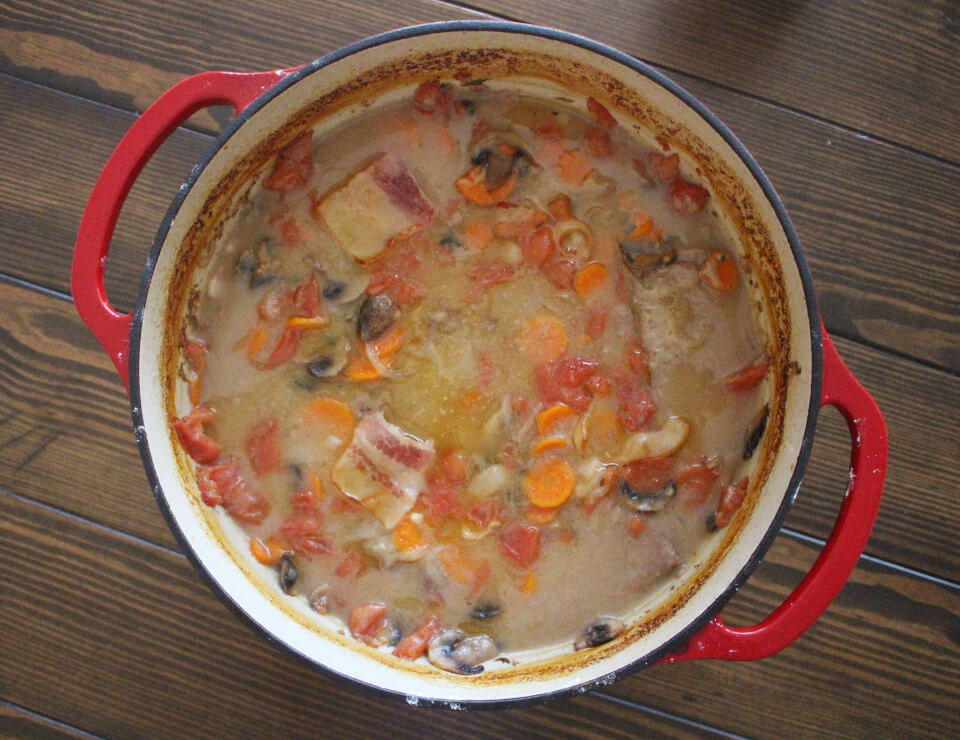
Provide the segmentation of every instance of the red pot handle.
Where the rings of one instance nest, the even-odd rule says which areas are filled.
[[[879,508],[887,462],[887,437],[885,423],[877,404],[844,364],[826,331],[822,326],[824,367],[821,406],[834,404],[847,420],[852,442],[849,482],[836,522],[822,552],[805,578],[773,613],[758,625],[745,627],[732,627],[725,624],[719,614],[694,636],[682,652],[662,659],[661,664],[700,658],[735,660],[753,660],[770,656],[785,648],[803,634],[819,617],[840,591],[855,567],[870,535]]]
[[[133,184],[147,162],[168,136],[196,111],[209,106],[229,104],[238,113],[292,69],[254,73],[208,72],[192,76],[171,87],[136,120],[112,153],[94,186],[82,219],[75,244],[70,288],[78,312],[112,359],[125,386],[129,391],[129,345],[132,314],[122,314],[112,307],[106,295],[103,279],[107,253],[121,208]]]

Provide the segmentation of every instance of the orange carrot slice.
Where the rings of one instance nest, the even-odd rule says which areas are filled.
[[[481,219],[476,219],[465,224],[462,230],[462,234],[467,243],[468,247],[480,250],[484,249],[489,245],[493,238],[493,230],[489,222]]]
[[[565,503],[573,492],[576,482],[576,476],[571,466],[565,461],[555,459],[535,464],[528,472],[523,481],[523,490],[529,501],[536,506],[543,508],[556,508]]]
[[[532,447],[532,454],[535,456],[543,453],[549,450],[554,449],[562,448],[567,446],[567,441],[564,437],[552,436],[550,437],[544,437],[538,440]]]
[[[482,206],[491,206],[509,197],[517,185],[517,175],[512,175],[502,184],[493,190],[488,190],[484,184],[485,176],[483,167],[477,166],[459,178],[456,182],[456,188],[469,202]]]
[[[330,319],[325,317],[292,316],[285,321],[285,326],[304,330],[319,329],[324,328],[330,325]]]
[[[606,280],[608,276],[608,271],[605,265],[596,261],[585,266],[577,273],[574,284],[575,289],[578,294],[585,296],[591,294],[601,286]]]
[[[530,504],[525,511],[525,518],[533,524],[540,526],[544,526],[552,522],[556,517],[558,508],[543,508]]]
[[[702,280],[711,287],[719,291],[727,292],[736,288],[739,282],[739,275],[735,261],[730,254],[722,250],[718,250],[711,253],[700,265],[699,272]]]
[[[257,561],[265,565],[273,565],[280,560],[284,553],[283,549],[279,543],[272,539],[263,540],[259,538],[250,539],[250,551]]]
[[[532,317],[526,323],[520,333],[520,340],[521,348],[525,355],[535,362],[548,362],[559,359],[566,351],[568,342],[566,332],[563,323],[554,316],[545,314]]]
[[[393,533],[393,544],[397,551],[402,552],[411,552],[417,550],[425,545],[425,538],[419,526],[409,518],[403,518],[395,527]]]
[[[356,420],[353,412],[349,406],[337,399],[322,397],[309,402],[304,409],[304,417],[312,424],[322,425],[324,430],[336,436],[345,443],[351,439],[356,425]],[[315,482],[319,486],[319,479]]]
[[[573,410],[565,404],[561,403],[557,403],[537,413],[536,418],[536,422],[538,430],[541,435],[547,434],[558,421],[573,414]]]
[[[564,181],[574,185],[581,185],[585,180],[592,169],[590,161],[583,153],[575,149],[570,149],[563,152],[560,156],[557,162],[561,177]]]

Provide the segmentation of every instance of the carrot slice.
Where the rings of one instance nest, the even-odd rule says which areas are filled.
[[[397,551],[402,552],[411,552],[424,546],[425,539],[419,526],[409,518],[403,518],[395,527],[393,533],[393,544]]]
[[[482,206],[491,206],[509,197],[515,188],[518,180],[516,175],[512,175],[502,184],[493,190],[488,190],[484,184],[485,174],[483,166],[476,166],[456,181],[456,188],[469,202]]]
[[[524,493],[531,503],[542,508],[556,508],[565,503],[573,492],[576,482],[576,476],[571,466],[565,461],[556,459],[538,463],[531,468],[526,475],[523,482]]]
[[[359,352],[353,354],[344,370],[346,377],[356,382],[369,382],[377,380],[381,377],[379,372],[373,365],[365,354]]]
[[[526,594],[534,593],[537,589],[538,585],[536,575],[532,572],[528,572],[525,577],[523,582],[522,589]]]
[[[541,435],[546,435],[558,421],[574,413],[570,407],[563,403],[556,403],[536,414],[536,422],[538,430]]]
[[[324,397],[316,399],[308,403],[304,410],[305,417],[309,422],[324,426],[324,431],[328,431],[345,442],[349,441],[352,437],[356,422],[354,414],[350,407],[338,400]]]
[[[567,350],[567,336],[563,323],[554,316],[544,314],[532,317],[526,323],[520,333],[520,341],[522,352],[535,362],[549,362],[559,359]]]
[[[552,522],[556,517],[558,508],[544,508],[530,504],[525,511],[525,518],[533,524],[540,526],[546,525]]]
[[[628,530],[631,536],[637,538],[643,533],[646,528],[646,520],[637,514],[631,517],[628,523]]]
[[[406,334],[404,327],[399,325],[394,325],[391,329],[379,337],[366,343],[366,349],[368,356],[372,350],[375,354],[380,363],[388,367],[392,364],[402,344]]]
[[[653,220],[649,215],[642,211],[636,211],[633,215],[634,229],[628,234],[628,238],[635,239],[640,238],[650,233],[653,228]]]
[[[544,437],[538,440],[532,447],[532,454],[535,456],[552,449],[562,448],[567,446],[567,441],[564,437],[552,436],[550,437]]]
[[[284,323],[287,327],[307,330],[324,328],[330,325],[330,318],[324,317],[292,316]]]
[[[247,357],[251,357],[257,354],[263,346],[266,338],[266,330],[262,327],[257,327],[250,335],[246,345],[246,353]]]
[[[608,276],[608,271],[605,265],[597,262],[593,262],[583,267],[577,274],[574,282],[574,286],[577,293],[584,296],[591,294],[601,286],[606,280]]]
[[[462,234],[467,243],[470,248],[480,250],[484,249],[489,245],[493,238],[493,230],[489,222],[481,219],[476,219],[465,224],[462,230]]]
[[[700,265],[699,272],[702,280],[708,285],[716,290],[724,292],[730,291],[737,287],[739,280],[739,275],[735,261],[730,254],[722,250],[718,250],[711,253]]]
[[[285,552],[279,543],[272,539],[263,540],[259,538],[250,539],[250,551],[257,561],[265,565],[273,565],[278,562]]]
[[[583,153],[578,150],[572,149],[570,150],[565,150],[560,156],[557,162],[561,177],[564,181],[574,185],[581,185],[585,180],[592,169],[590,161]]]

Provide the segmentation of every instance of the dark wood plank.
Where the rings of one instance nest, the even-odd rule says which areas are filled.
[[[0,429],[0,485],[54,504],[156,542],[173,543],[157,514],[136,454],[125,398],[109,361],[66,302],[9,284],[0,283],[0,308],[4,316],[4,342],[0,352],[0,418],[8,417]],[[960,580],[960,551],[955,546],[956,523],[960,520],[960,505],[951,482],[960,479],[960,417],[960,378],[844,340],[837,340],[841,351],[871,392],[875,394],[888,419],[891,450],[888,484],[878,523],[868,547],[869,552],[948,579]],[[846,482],[850,440],[838,415],[824,413],[808,474],[789,525],[821,538],[829,532]],[[3,242],[0,257],[13,251]],[[77,490],[97,493],[77,497]]]
[[[610,688],[623,698],[641,698],[657,706],[709,722],[725,718],[724,728],[752,736],[819,738],[830,736],[883,737],[944,737],[956,735],[956,719],[960,714],[960,592],[861,562],[847,585],[819,621],[798,641],[779,654],[753,663],[697,662],[652,668]],[[818,553],[811,546],[781,536],[743,589],[727,607],[723,615],[732,624],[754,624],[769,614],[806,572]]]
[[[0,738],[15,738],[22,740],[28,738],[32,740],[49,740],[84,739],[97,738],[95,736],[51,719],[0,700]]]
[[[680,81],[705,100],[738,133],[768,171],[795,220],[818,286],[822,310],[829,329],[958,372],[960,365],[960,246],[952,236],[960,226],[960,170],[795,114],[682,77]],[[89,192],[109,152],[132,122],[132,117],[8,78],[0,78],[0,102],[9,113],[0,122],[0,152],[11,165],[0,176],[0,235],[18,248],[2,255],[1,270],[64,290],[70,246]],[[108,287],[118,305],[129,306],[134,301],[146,250],[176,188],[208,143],[202,136],[179,131],[157,155],[140,178],[121,217],[108,270]]]
[[[141,465],[132,430],[129,404],[110,360],[83,325],[70,302],[2,282],[0,286],[0,311],[3,315],[0,338],[0,487],[41,500],[166,546],[176,547],[175,539],[163,523]]]
[[[645,60],[768,100],[960,163],[960,56],[956,55],[960,24],[960,12],[949,2],[917,3],[910,0],[875,0],[853,3],[811,3],[800,0],[772,3],[718,3],[707,0],[666,4],[654,1],[606,3],[594,12],[584,12],[583,3],[571,0],[544,3],[537,0],[475,0],[471,6],[518,20],[561,28],[603,41]]]
[[[631,706],[590,695],[536,707],[477,713],[409,707],[402,699],[361,690],[353,684],[312,671],[253,634],[213,597],[181,556],[136,542],[8,495],[0,494],[0,571],[5,595],[0,601],[0,620],[4,625],[4,659],[0,664],[0,683],[8,700],[46,712],[54,711],[68,723],[106,736],[195,737],[317,737],[420,737],[437,734],[461,738],[520,736],[591,737],[704,737],[712,733]],[[51,692],[51,675],[64,677]]]

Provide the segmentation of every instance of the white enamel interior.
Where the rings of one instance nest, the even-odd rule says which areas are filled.
[[[496,701],[533,697],[578,687],[584,690],[651,654],[702,616],[752,558],[781,506],[803,441],[811,390],[811,339],[802,281],[787,239],[774,210],[740,158],[709,123],[673,94],[636,70],[576,45],[527,34],[457,29],[385,42],[352,54],[305,77],[259,110],[225,143],[201,173],[174,220],[160,252],[146,298],[138,357],[142,412],[155,476],[177,527],[213,580],[252,621],[292,650],[333,671],[359,681],[407,695],[412,703],[424,699],[451,703]],[[790,384],[783,441],[768,482],[749,520],[723,560],[691,598],[671,617],[639,639],[602,659],[580,665],[575,671],[558,669],[512,682],[479,682],[422,668],[408,669],[396,661],[384,661],[351,641],[335,639],[330,632],[306,625],[316,618],[302,600],[284,596],[275,588],[272,573],[252,560],[242,545],[230,553],[210,528],[218,525],[231,543],[243,542],[237,527],[219,512],[210,520],[199,504],[195,481],[183,479],[172,447],[162,389],[166,382],[160,364],[168,291],[180,244],[212,188],[240,155],[280,126],[294,111],[381,61],[427,50],[494,47],[544,52],[596,67],[638,92],[654,106],[685,125],[723,157],[747,186],[776,246],[784,276],[791,319],[791,357],[801,365],[800,382]],[[524,662],[561,653],[548,649],[539,655],[519,656]]]

